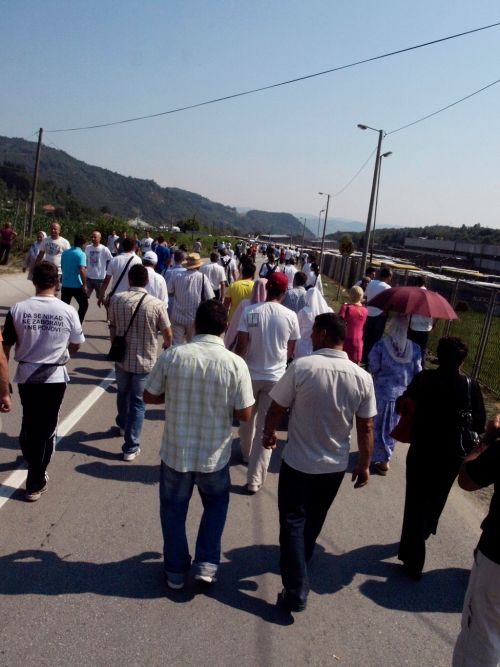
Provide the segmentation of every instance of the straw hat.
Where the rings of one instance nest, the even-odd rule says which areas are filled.
[[[187,258],[183,264],[187,270],[192,270],[197,269],[201,267],[203,262],[202,261],[199,253],[192,252],[194,253],[188,253]]]

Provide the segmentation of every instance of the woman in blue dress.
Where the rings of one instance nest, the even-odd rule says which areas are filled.
[[[404,315],[395,315],[389,324],[386,335],[374,345],[370,352],[368,365],[373,377],[377,406],[377,415],[374,421],[374,447],[372,457],[372,465],[374,472],[386,476],[396,441],[389,435],[399,421],[399,416],[395,410],[396,399],[402,394],[415,375],[422,370],[421,359],[421,352],[419,346],[407,338],[408,324],[408,318]]]

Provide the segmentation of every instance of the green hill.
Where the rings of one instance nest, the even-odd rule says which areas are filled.
[[[293,215],[286,213],[272,213],[253,210],[243,214],[238,213],[236,208],[212,201],[198,194],[176,188],[161,187],[154,181],[124,176],[106,169],[89,165],[72,157],[63,151],[43,146],[41,155],[40,178],[42,182],[51,184],[59,193],[66,193],[89,208],[98,211],[104,208],[113,214],[128,218],[140,216],[153,225],[169,224],[195,217],[198,222],[217,233],[234,231],[241,233],[267,233],[302,235],[302,223]],[[7,162],[16,165],[21,165],[31,174],[35,159],[36,143],[20,139],[0,136],[0,164]],[[40,195],[39,205],[50,203],[40,198],[48,195],[44,190]]]

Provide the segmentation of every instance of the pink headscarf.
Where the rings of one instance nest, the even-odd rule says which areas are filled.
[[[233,349],[236,342],[240,320],[245,308],[254,304],[264,302],[267,297],[267,292],[266,290],[267,278],[260,278],[255,280],[250,299],[243,299],[238,306],[232,317],[224,337],[224,343],[227,349]]]

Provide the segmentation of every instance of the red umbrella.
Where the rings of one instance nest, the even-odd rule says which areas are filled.
[[[400,313],[410,315],[417,314],[438,319],[454,320],[459,318],[449,303],[438,293],[418,287],[395,287],[383,291],[370,300],[367,305],[379,308],[383,310],[393,310]]]

